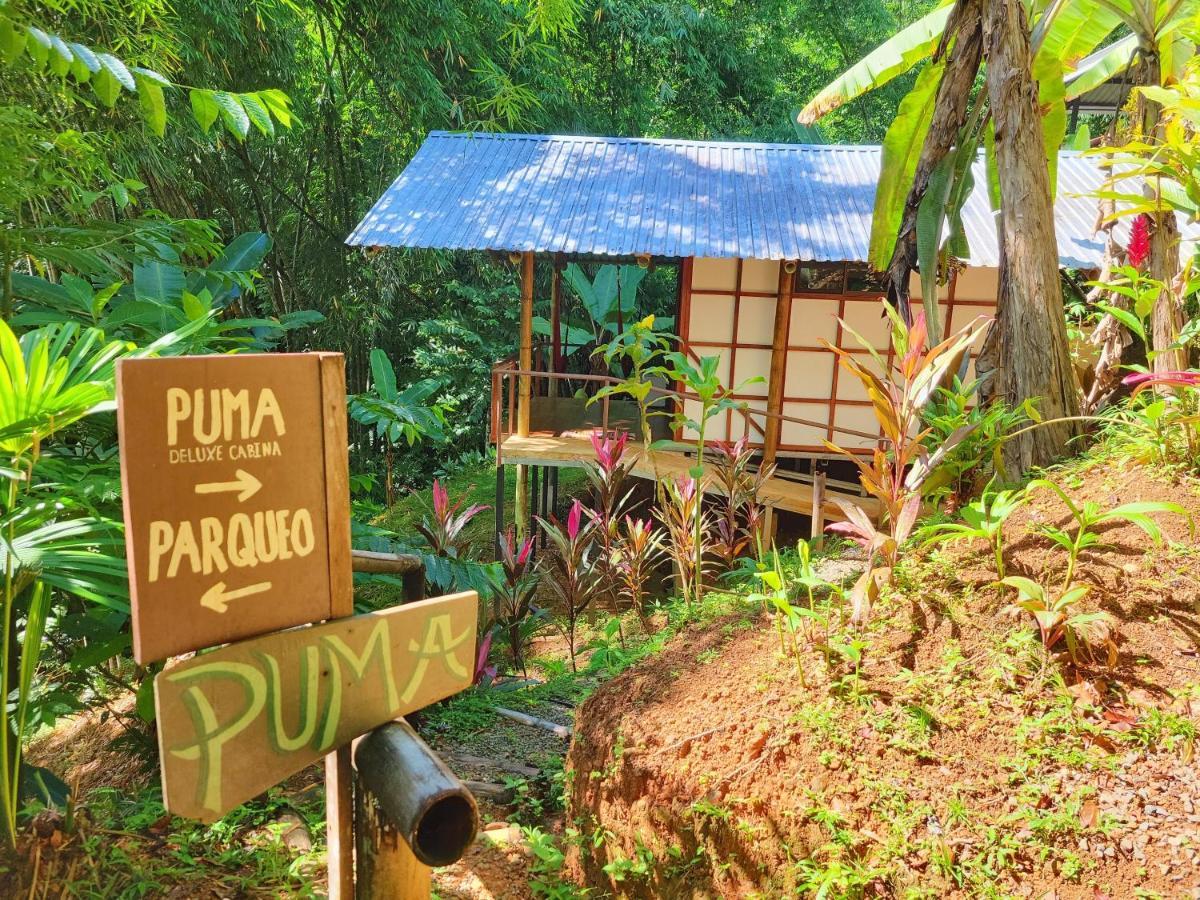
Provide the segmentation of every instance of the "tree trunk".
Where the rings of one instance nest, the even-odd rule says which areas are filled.
[[[1157,179],[1148,179],[1143,188],[1146,195],[1158,201],[1158,211],[1151,214],[1152,220],[1148,274],[1165,285],[1155,300],[1151,318],[1151,344],[1156,353],[1150,364],[1154,373],[1186,369],[1186,358],[1182,348],[1169,351],[1164,349],[1174,343],[1183,325],[1182,307],[1176,300],[1175,282],[1179,274],[1179,247],[1180,237],[1174,211],[1161,200]],[[1137,93],[1142,134],[1149,144],[1160,144],[1163,138],[1160,105]],[[1158,86],[1162,81],[1161,64],[1155,47],[1142,45],[1144,61],[1142,84]]]
[[[966,121],[970,96],[979,68],[982,52],[982,0],[960,0],[950,17],[937,56],[947,53],[946,69],[938,86],[932,120],[915,169],[913,182],[907,197],[891,261],[887,271],[889,298],[902,315],[909,318],[910,276],[917,263],[916,223],[918,210],[927,191],[931,175],[962,135]],[[928,323],[934,339],[940,335],[939,323]]]
[[[1050,183],[1038,105],[1038,87],[1032,77],[1029,26],[1020,0],[988,0],[985,33],[987,87],[995,130],[995,147],[1002,202],[999,227],[1000,249],[1000,277],[997,324],[989,335],[980,368],[995,367],[985,391],[1013,406],[1037,397],[1041,414],[1047,420],[1079,414],[1079,395],[1069,354],[1061,292]],[[1033,429],[1005,443],[1004,463],[1013,476],[1032,466],[1048,464],[1061,453],[1076,430],[1074,423],[1055,423]]]

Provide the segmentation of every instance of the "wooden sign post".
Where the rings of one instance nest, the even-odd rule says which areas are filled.
[[[125,360],[117,364],[118,419],[135,659],[142,663],[336,615],[337,600],[351,595],[344,364],[341,354],[264,354]]]
[[[353,616],[344,365],[341,354],[313,353],[189,357],[127,360],[117,363],[118,421],[135,658],[142,664],[221,644],[228,645],[166,668],[154,679],[165,803],[170,812],[210,822],[313,762],[326,757],[330,900],[353,896],[350,741],[368,731],[470,686],[473,673],[478,601],[473,592],[426,600],[360,616]]]
[[[466,592],[243,641],[195,657],[158,674],[155,687],[166,808],[173,813],[211,822],[342,745],[378,726],[471,686],[477,612],[477,594]]]

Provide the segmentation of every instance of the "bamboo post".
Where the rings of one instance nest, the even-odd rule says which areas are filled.
[[[534,258],[532,251],[521,254],[521,295],[519,367],[523,373],[530,373],[532,366],[532,337]],[[514,513],[518,534],[525,535],[528,517],[528,487],[525,476],[525,465],[518,465],[516,471]],[[529,374],[521,374],[518,379],[517,434],[521,437],[528,437],[530,428],[531,378]]]
[[[478,828],[478,811],[472,795],[406,722],[399,720],[380,727],[357,743],[353,758],[359,777],[358,810],[358,897],[367,900],[386,897],[420,900],[431,895],[431,867],[449,864],[459,859],[473,841]]]
[[[775,461],[781,439],[782,421],[779,417],[782,411],[786,370],[787,346],[792,300],[792,286],[796,263],[792,261],[785,261],[780,264],[768,383],[767,408],[768,415],[765,424],[764,447],[762,463],[767,466]]]

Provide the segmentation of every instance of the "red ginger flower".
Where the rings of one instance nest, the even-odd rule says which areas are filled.
[[[1127,254],[1129,263],[1136,268],[1141,268],[1150,256],[1150,226],[1151,220],[1148,214],[1143,213],[1136,216],[1133,220]]]

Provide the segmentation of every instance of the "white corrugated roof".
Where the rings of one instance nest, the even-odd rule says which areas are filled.
[[[513,251],[621,256],[645,254],[663,257],[729,257],[823,261],[866,261],[881,154],[879,146],[819,145],[478,133],[434,132],[346,240],[351,245]],[[1056,228],[1061,266],[1091,269],[1100,265],[1103,242],[1095,233],[1096,200],[1078,195],[1097,189],[1103,179],[1094,159],[1064,151],[1059,155]],[[997,241],[981,158],[976,164],[975,189],[962,212],[974,266],[998,265]]]

